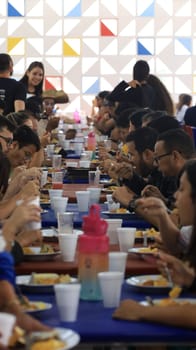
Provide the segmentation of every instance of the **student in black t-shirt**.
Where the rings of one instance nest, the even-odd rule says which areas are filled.
[[[13,63],[12,59],[8,54],[2,53],[0,55],[0,102],[1,113],[5,115],[6,115],[11,112],[17,111],[25,108],[26,93],[25,92],[24,86],[19,82],[14,79],[10,79],[13,72]]]

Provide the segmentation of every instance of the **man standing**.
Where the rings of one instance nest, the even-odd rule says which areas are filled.
[[[26,109],[25,108],[26,93],[23,84],[19,82],[14,79],[10,79],[13,72],[13,63],[12,59],[8,54],[2,53],[0,55],[0,113],[6,115],[11,112],[22,110]]]

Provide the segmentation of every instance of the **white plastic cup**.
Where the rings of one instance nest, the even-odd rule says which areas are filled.
[[[118,238],[117,229],[121,227],[122,225],[122,219],[106,219],[104,220],[108,223],[107,234],[109,236],[109,240],[110,244],[118,244],[119,242]]]
[[[57,213],[61,213],[61,214],[65,212],[66,212],[68,200],[68,197],[53,197],[52,199],[52,203],[55,214],[57,217]]]
[[[63,149],[65,150],[69,150],[70,148],[70,141],[68,140],[64,140],[63,143]]]
[[[40,220],[39,222],[35,221],[32,221],[26,224],[25,226],[27,231],[36,230],[40,230],[41,228],[41,217],[40,215]],[[27,203],[30,205],[32,204],[38,206],[36,207],[40,207],[40,197],[38,196],[36,197],[32,200]]]
[[[88,179],[89,185],[94,185],[95,184],[96,172],[97,171],[89,171],[88,174]]]
[[[125,275],[126,262],[127,260],[128,253],[124,252],[119,252],[114,251],[116,252],[109,252],[109,271],[118,271],[123,272],[123,275]]]
[[[55,296],[58,309],[60,317],[60,320],[64,322],[73,322],[77,320],[77,315],[78,311],[79,301],[81,286],[79,283],[71,283],[69,284],[58,284],[54,285]]]
[[[49,192],[49,196],[51,205],[51,208],[54,209],[53,206],[53,197],[62,197],[63,195],[63,189],[49,189],[48,192]]]
[[[74,147],[75,154],[79,156],[81,155],[83,148],[83,143],[77,142],[75,142]]]
[[[90,194],[90,192],[88,191],[77,191],[75,192],[76,194],[78,209],[78,211],[81,212],[88,212],[89,208]]]
[[[119,306],[120,301],[122,284],[124,276],[123,272],[115,271],[105,271],[107,272],[102,272],[98,273],[98,277],[102,294],[104,307],[109,308],[114,308]]]
[[[63,261],[69,262],[73,262],[75,259],[76,247],[77,245],[78,235],[73,233],[67,233],[63,234],[59,233],[58,235],[59,243],[61,254]]]
[[[55,145],[54,144],[50,144],[46,146],[46,150],[47,156],[48,158],[52,158],[52,157],[54,153]]]
[[[122,228],[118,228],[117,231],[119,243],[120,251],[127,252],[128,250],[129,249],[133,247],[135,240],[135,236],[136,228],[128,228],[124,227]]]
[[[14,325],[16,321],[16,316],[12,314],[1,312],[0,313],[0,334],[1,332],[0,340],[0,344],[2,344],[4,346],[8,346],[10,337],[11,337]]]
[[[58,232],[60,234],[72,234],[73,232],[73,223],[74,213],[72,212],[65,212],[63,213],[57,213]]]
[[[58,154],[54,154],[52,157],[52,167],[57,170],[60,170],[61,168],[62,159],[62,155]]]
[[[48,171],[47,170],[43,170],[41,176],[41,181],[40,183],[41,189],[47,182]]]
[[[63,172],[61,171],[56,171],[52,173],[52,188],[55,189],[62,189],[63,187]]]
[[[89,187],[88,186],[87,191],[91,192],[90,193],[89,206],[93,204],[98,204],[100,199],[101,188],[91,187],[93,188]]]

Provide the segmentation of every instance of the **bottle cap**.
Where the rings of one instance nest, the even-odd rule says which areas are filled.
[[[84,232],[84,234],[92,236],[97,236],[106,235],[108,224],[106,221],[100,218],[100,206],[96,204],[94,204],[90,207],[89,214],[89,215],[83,217],[83,221],[82,228]]]

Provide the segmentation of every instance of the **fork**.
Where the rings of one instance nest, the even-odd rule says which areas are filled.
[[[164,269],[169,283],[172,289],[174,286],[174,285],[171,275],[169,268],[166,266],[165,265]]]

